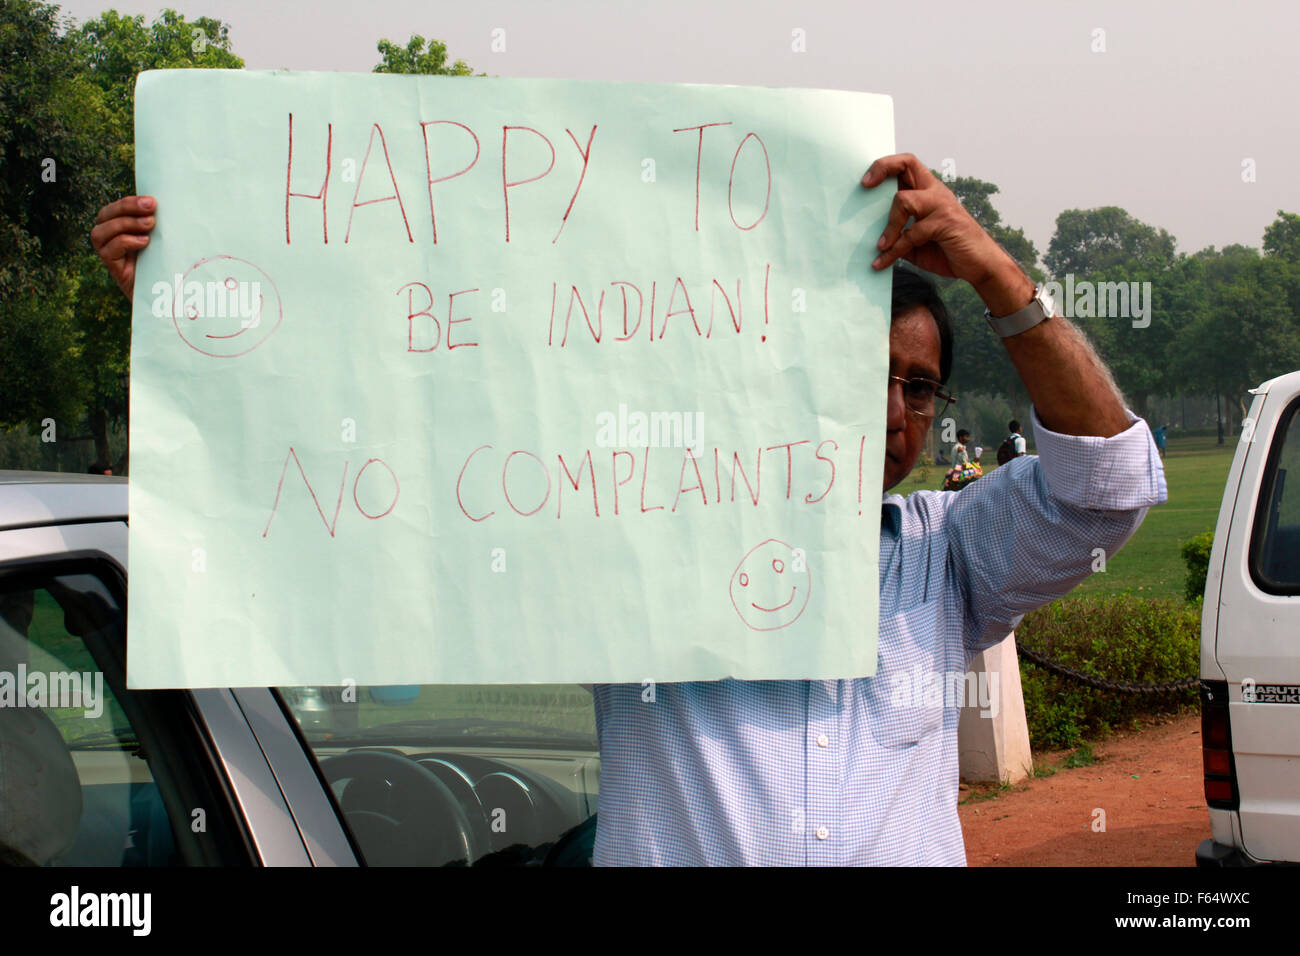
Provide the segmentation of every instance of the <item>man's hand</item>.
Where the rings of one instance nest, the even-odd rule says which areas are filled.
[[[1017,264],[972,217],[949,188],[912,154],[897,154],[876,159],[862,178],[862,185],[871,188],[896,175],[899,188],[891,207],[888,222],[878,242],[879,256],[872,264],[878,270],[889,268],[900,257],[929,273],[966,280],[974,287],[994,315],[1007,315],[1030,303],[1035,285]],[[909,228],[904,228],[909,218],[916,220]]]
[[[883,157],[872,164],[861,181],[869,189],[896,175],[899,188],[878,246],[880,253],[872,267],[885,270],[901,257],[927,272],[969,281],[994,316],[1006,316],[1030,304],[1035,284],[1016,263],[968,213],[954,194],[911,153]],[[1112,437],[1130,428],[1123,399],[1109,372],[1084,335],[1065,319],[1056,315],[1026,331],[1002,340],[1044,426],[1062,434]],[[904,229],[910,216],[916,222]]]
[[[104,206],[99,212],[96,225],[90,232],[92,245],[114,280],[130,301],[132,297],[137,253],[149,243],[149,233],[155,226],[156,199],[149,196],[128,196]]]

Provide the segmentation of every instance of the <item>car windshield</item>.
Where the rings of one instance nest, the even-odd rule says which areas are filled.
[[[585,865],[592,857],[600,768],[591,694],[580,685],[443,685],[335,686],[279,688],[284,708],[298,726],[364,861],[370,865]]]

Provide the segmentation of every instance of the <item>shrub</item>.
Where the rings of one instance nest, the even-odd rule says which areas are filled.
[[[919,478],[922,483],[928,483],[930,479],[930,469],[935,466],[935,462],[933,458],[923,451],[919,457],[916,472]]]
[[[1140,683],[1162,683],[1198,674],[1200,643],[1200,605],[1166,600],[1150,600],[1128,594],[1105,598],[1082,598],[1055,602],[1026,616],[1016,633],[1017,642],[1061,663],[1097,677]],[[1031,746],[1037,749],[1062,749],[1076,746],[1086,735],[1104,735],[1117,728],[1130,726],[1140,716],[1181,710],[1197,703],[1197,688],[1158,694],[1134,694],[1099,690],[1021,659],[1021,675]]]
[[[1185,596],[1191,602],[1204,595],[1208,569],[1214,534],[1213,531],[1206,531],[1184,542],[1181,547],[1181,554],[1186,565]]]

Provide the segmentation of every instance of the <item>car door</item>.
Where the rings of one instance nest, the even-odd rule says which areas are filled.
[[[93,866],[421,864],[455,863],[584,865],[590,858],[599,770],[590,694],[578,687],[259,688],[133,691],[126,687],[126,486],[111,489],[0,474],[0,865]]]
[[[246,820],[236,806],[215,745],[193,696],[185,691],[129,691],[125,679],[125,524],[121,519],[62,523],[46,522],[0,530],[0,822],[0,859],[11,865],[139,867],[189,865],[246,865],[259,860]]]
[[[1229,685],[1229,720],[1239,802],[1238,813],[1242,847],[1253,859],[1300,861],[1300,373],[1293,373],[1262,386],[1242,433],[1246,459],[1224,542],[1216,541],[1217,558],[1223,561],[1217,596],[1207,587],[1207,601],[1217,600],[1215,658]]]

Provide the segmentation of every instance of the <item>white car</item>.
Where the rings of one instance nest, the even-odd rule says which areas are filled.
[[[1201,685],[1204,782],[1213,835],[1196,849],[1197,864],[1205,866],[1300,863],[1300,374],[1299,370],[1256,387],[1230,471],[1216,529],[1207,576],[1202,624]]]

